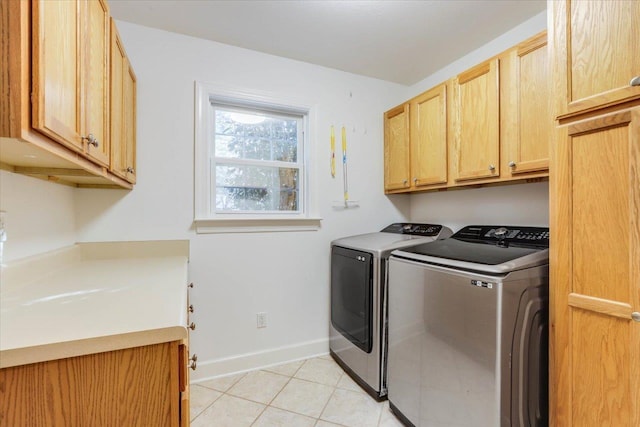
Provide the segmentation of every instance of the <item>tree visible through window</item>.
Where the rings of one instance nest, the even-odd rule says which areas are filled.
[[[297,213],[302,211],[302,180],[304,176],[303,165],[303,132],[304,116],[260,109],[233,106],[213,103],[214,131],[211,164],[212,189],[211,210],[217,213],[252,212],[284,212]]]

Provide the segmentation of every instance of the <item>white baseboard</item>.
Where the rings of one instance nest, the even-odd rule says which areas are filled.
[[[264,351],[239,355],[226,358],[203,361],[198,360],[197,369],[189,374],[191,383],[196,383],[208,380],[217,377],[240,373],[307,358],[328,354],[329,350],[329,342],[328,338],[324,338],[317,340],[311,341],[270,349]]]

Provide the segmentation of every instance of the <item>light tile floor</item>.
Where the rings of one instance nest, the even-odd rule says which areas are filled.
[[[246,373],[218,378],[191,385],[191,426],[196,427],[241,427],[245,426],[266,427],[328,427],[335,426],[358,427],[401,427],[402,425],[392,413],[387,402],[377,402],[355,383],[330,356],[326,355]]]

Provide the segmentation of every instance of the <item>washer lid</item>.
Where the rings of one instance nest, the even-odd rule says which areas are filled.
[[[414,246],[419,244],[433,241],[438,238],[444,238],[450,236],[452,232],[448,227],[439,226],[438,232],[431,236],[408,234],[398,234],[398,232],[377,232],[358,235],[343,238],[335,240],[330,244],[333,246],[339,246],[356,250],[371,252],[377,257],[388,256],[392,250]]]
[[[426,243],[393,252],[395,256],[423,262],[455,267],[467,270],[481,271],[493,273],[503,273],[548,263],[548,228],[528,227],[468,226],[458,232],[448,239]]]

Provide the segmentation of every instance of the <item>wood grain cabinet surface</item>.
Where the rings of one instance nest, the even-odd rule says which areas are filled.
[[[560,128],[554,151],[554,183],[551,190],[551,230],[552,234],[551,261],[552,400],[555,404],[554,425],[563,426],[609,425],[623,427],[640,426],[640,322],[632,321],[632,312],[640,312],[640,106],[574,123]]]
[[[185,388],[178,371],[186,362],[180,341],[164,343],[13,367],[0,370],[0,425],[16,427],[49,426],[142,426],[167,427],[188,425],[188,405],[181,415],[181,390]],[[187,419],[186,424],[180,417]]]
[[[110,82],[111,92],[111,153],[110,171],[133,184],[136,182],[136,160],[135,156],[136,144],[136,76],[130,64],[113,19],[111,25],[111,78]]]
[[[638,427],[640,420],[640,90],[627,84],[632,75],[640,75],[640,58],[637,54],[640,44],[640,2],[597,0],[587,2],[566,0],[552,2],[550,12],[550,46],[556,99],[552,116],[558,120],[551,151],[550,220],[551,237],[550,260],[550,425],[571,427],[592,426]]]
[[[399,190],[408,190],[410,186],[410,171],[409,126],[409,104],[406,103],[384,113],[384,133],[385,137],[384,150],[384,187],[386,191]]]
[[[111,87],[111,25],[108,3],[104,0],[69,0],[63,1],[34,0],[30,1],[4,1],[0,3],[0,47],[2,51],[1,66],[3,77],[0,81],[0,108],[3,112],[0,122],[0,159],[3,169],[77,187],[114,187],[131,189],[136,175],[112,173],[112,150],[128,153],[128,163],[135,162],[135,148],[116,146],[122,142],[120,135],[113,141],[110,133],[113,128],[110,97],[113,91]],[[126,112],[120,124],[130,133],[126,140],[135,142],[135,77],[128,63],[130,76],[123,80]]]
[[[447,155],[448,151],[448,134],[447,107],[448,83],[443,83],[415,98],[410,101],[410,141],[411,187],[416,188],[433,188],[437,186],[441,187],[447,183],[448,175]]]
[[[500,145],[500,137],[499,124],[500,116],[499,77],[500,63],[497,57],[460,74],[454,81],[453,90],[454,112],[452,116],[453,128],[452,132],[454,164],[453,177],[456,182],[486,178],[499,177],[500,171],[499,159]]]
[[[600,108],[640,98],[640,27],[640,2],[631,0],[609,1],[594,1],[569,0],[549,2],[549,7],[554,23],[553,27],[555,48],[554,73],[565,77],[556,81],[556,110],[558,116],[563,116],[600,109]],[[634,78],[636,86],[630,85]]]
[[[509,182],[538,181],[549,176],[549,147],[555,123],[551,113],[551,80],[547,42],[547,35],[545,31],[417,96],[406,103],[385,113],[385,192],[390,193],[438,190],[475,185],[494,185]]]
[[[32,18],[33,128],[59,142],[88,156],[101,165],[109,166],[109,130],[107,125],[109,120],[109,60],[108,56],[109,38],[109,8],[103,0],[83,1],[55,1],[39,0],[33,2]]]
[[[536,175],[547,176],[549,167],[549,146],[555,125],[551,110],[552,101],[551,90],[552,85],[546,32],[542,32],[511,49],[501,56],[501,109],[500,113],[501,125],[501,179],[508,179]]]

